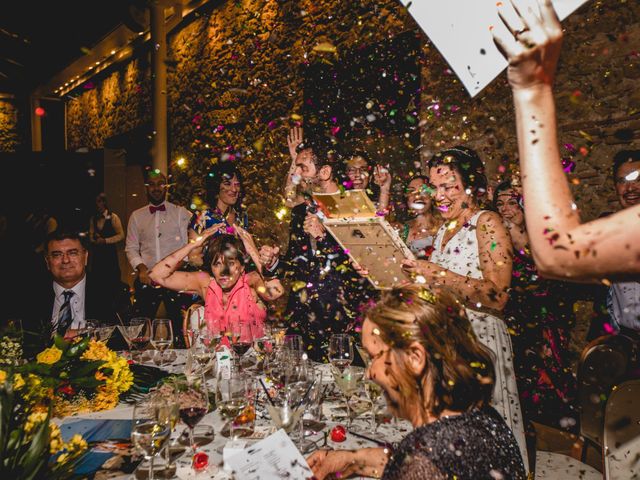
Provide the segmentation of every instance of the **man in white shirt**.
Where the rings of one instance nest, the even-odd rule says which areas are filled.
[[[607,300],[607,307],[616,327],[621,331],[630,330],[640,333],[640,282],[636,278],[629,281],[612,283]],[[619,152],[614,156],[613,167],[613,175],[618,201],[623,208],[628,208],[640,203],[640,150],[624,150]]]
[[[192,213],[185,208],[167,201],[167,177],[157,170],[151,170],[146,176],[146,190],[149,204],[133,212],[129,219],[127,231],[125,251],[130,264],[137,274],[134,284],[134,315],[154,318],[162,300],[168,315],[172,320],[175,340],[179,347],[183,343],[181,309],[191,304],[191,297],[154,285],[148,275],[148,270],[163,258],[186,244],[188,240],[188,228]]]

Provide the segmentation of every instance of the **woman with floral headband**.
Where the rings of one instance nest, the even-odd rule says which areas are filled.
[[[492,355],[478,340],[466,316],[464,307],[450,294],[442,290],[434,292],[416,284],[395,288],[384,294],[382,300],[366,313],[362,331],[362,345],[371,358],[367,373],[368,378],[381,386],[390,409],[395,416],[409,420],[415,428],[394,448],[367,448],[356,450],[318,450],[307,459],[315,478],[321,480],[334,473],[337,479],[357,475],[388,480],[446,479],[473,480],[484,478],[523,480],[527,477],[515,437],[499,414],[489,405],[495,378]]]

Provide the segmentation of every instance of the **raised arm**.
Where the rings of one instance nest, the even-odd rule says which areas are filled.
[[[219,229],[215,227],[206,230],[194,241],[189,243],[170,254],[157,263],[149,272],[150,279],[156,284],[175,291],[181,291],[195,293],[205,299],[206,291],[211,279],[209,274],[203,271],[193,272],[181,272],[176,270],[184,258],[194,249],[202,246],[205,240]]]
[[[527,9],[519,8],[519,14],[524,27],[511,25],[502,18],[514,38],[505,38],[494,29],[494,39],[509,61],[508,77],[513,93],[524,198],[526,223],[534,259],[541,274],[550,277],[580,281],[597,281],[626,278],[640,273],[640,206],[630,208],[605,218],[582,223],[562,167],[558,146],[555,107],[552,88],[562,41],[562,28],[550,0],[537,0],[540,10],[540,17]],[[521,2],[512,0],[516,6]]]
[[[291,159],[291,163],[287,175],[285,187],[285,204],[288,208],[292,208],[298,205],[304,201],[304,199],[297,191],[297,186],[300,180],[295,178],[295,163],[297,155],[297,151],[296,149],[303,140],[303,129],[300,127],[293,127],[290,131],[287,137],[287,142]]]

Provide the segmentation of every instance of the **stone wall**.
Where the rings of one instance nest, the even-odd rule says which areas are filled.
[[[0,153],[10,153],[15,152],[23,145],[24,137],[19,127],[19,114],[16,102],[10,99],[0,99]]]
[[[302,120],[304,77],[312,65],[339,65],[347,53],[394,37],[402,32],[415,31],[423,51],[416,56],[421,68],[421,101],[403,114],[417,116],[422,137],[415,141],[401,137],[387,138],[373,127],[359,140],[384,159],[389,153],[385,145],[395,145],[395,159],[405,154],[400,174],[420,168],[417,142],[421,143],[422,160],[440,148],[462,143],[471,145],[483,155],[493,182],[517,170],[517,153],[511,100],[504,73],[476,98],[470,99],[445,62],[397,1],[386,0],[312,1],[241,0],[208,6],[169,38],[168,80],[171,170],[175,181],[174,197],[187,205],[199,206],[203,175],[212,163],[223,160],[237,161],[248,180],[246,203],[255,224],[253,228],[261,239],[283,240],[287,218],[277,219],[275,213],[282,207],[280,192],[289,161],[286,146],[286,134],[291,125]],[[566,37],[557,84],[558,112],[562,150],[579,205],[586,219],[615,207],[612,185],[608,177],[610,157],[616,149],[640,142],[640,91],[636,85],[640,70],[640,5],[635,1],[603,0],[589,2],[565,21]],[[69,148],[80,146],[99,148],[105,139],[149,121],[150,102],[148,65],[139,59],[98,83],[94,89],[80,93],[68,106]]]
[[[87,82],[80,92],[74,92],[71,100],[67,102],[67,141],[69,150],[75,150],[81,147],[92,149],[102,148],[106,139],[129,131],[141,125],[151,122],[151,88],[149,63],[145,55],[126,64],[102,79]]]

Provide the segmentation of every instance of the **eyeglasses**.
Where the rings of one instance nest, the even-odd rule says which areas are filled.
[[[47,256],[51,259],[55,261],[61,261],[66,255],[70,259],[74,260],[80,257],[83,252],[79,249],[73,249],[66,251],[56,251],[52,252]]]
[[[616,179],[616,183],[621,185],[628,184],[632,184],[640,182],[640,170],[635,170],[622,177],[617,177]]]
[[[349,175],[368,173],[369,168],[367,167],[351,167],[347,168],[346,173]]]

